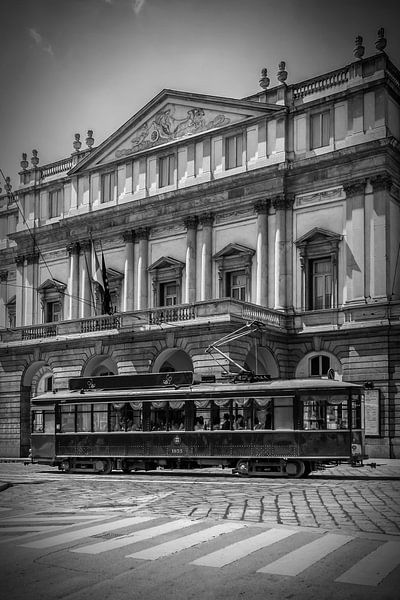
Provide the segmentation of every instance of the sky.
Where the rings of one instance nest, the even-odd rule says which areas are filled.
[[[69,156],[73,151],[74,133],[80,133],[83,142],[88,129],[94,130],[95,146],[101,143],[164,88],[239,98],[261,91],[259,84],[261,69],[267,67],[272,86],[277,85],[276,75],[279,61],[286,60],[288,75],[287,84],[295,83],[340,67],[352,62],[355,37],[360,34],[364,38],[365,56],[374,54],[378,28],[384,27],[389,57],[400,69],[399,0],[0,0],[0,29],[1,33],[0,70],[0,167],[17,188],[22,152],[27,152],[29,161],[33,148],[38,150],[41,165]]]

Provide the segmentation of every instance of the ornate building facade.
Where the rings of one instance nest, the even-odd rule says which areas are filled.
[[[71,156],[42,166],[34,149],[30,162],[22,155],[19,188],[13,191],[8,180],[0,197],[0,456],[28,456],[31,396],[38,393],[67,387],[69,377],[192,369],[197,375],[217,375],[232,368],[227,358],[205,352],[210,345],[248,323],[258,322],[247,334],[221,345],[224,354],[242,367],[273,377],[329,376],[366,384],[366,420],[368,451],[374,457],[400,457],[400,73],[383,50],[381,31],[375,56],[364,58],[359,38],[355,50],[356,60],[338,70],[298,83],[288,84],[284,62],[279,65],[277,86],[271,87],[265,68],[260,79],[261,92],[239,99],[164,90],[96,148],[91,130],[84,146],[76,133]],[[104,304],[104,288],[109,295],[107,309]]]

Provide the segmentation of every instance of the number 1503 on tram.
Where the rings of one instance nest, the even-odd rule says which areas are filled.
[[[314,470],[342,462],[360,464],[364,458],[364,419],[363,388],[359,385],[323,378],[246,381],[195,381],[192,371],[148,374],[74,378],[69,380],[69,389],[46,393],[32,399],[32,433],[31,438],[32,460],[38,463],[55,465],[65,472],[89,472],[106,474],[117,468],[127,473],[136,470],[203,468],[217,466],[232,468],[234,473],[250,476],[304,477]]]

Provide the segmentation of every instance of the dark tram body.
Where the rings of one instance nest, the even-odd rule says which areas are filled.
[[[361,463],[364,457],[363,390],[359,385],[327,379],[300,379],[247,382],[194,382],[192,372],[154,374],[70,379],[68,390],[43,394],[32,399],[32,460],[39,463],[57,465],[64,471],[106,473],[116,468],[128,472],[135,470],[200,468],[221,465],[244,475],[303,477],[315,469],[339,462]]]

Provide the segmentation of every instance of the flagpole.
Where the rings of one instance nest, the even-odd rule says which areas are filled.
[[[93,291],[92,271],[92,269],[89,270],[89,267],[86,252],[84,253],[85,259],[86,267],[88,275],[90,278],[90,293],[92,302],[91,305],[93,305],[94,313],[96,313],[96,306],[95,299]]]

